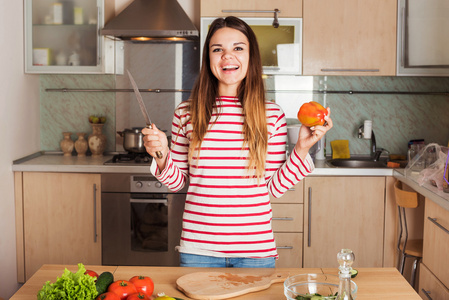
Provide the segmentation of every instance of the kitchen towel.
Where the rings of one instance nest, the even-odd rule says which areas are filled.
[[[335,140],[330,142],[332,150],[332,158],[335,159],[346,159],[350,158],[349,144],[348,140]]]

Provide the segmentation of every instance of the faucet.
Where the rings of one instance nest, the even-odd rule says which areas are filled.
[[[371,130],[370,149],[370,156],[373,161],[379,161],[381,155],[384,151],[388,153],[389,153],[389,151],[383,148],[377,148],[376,146],[376,142],[375,135],[373,130]],[[363,137],[364,125],[361,125],[358,129],[358,137],[359,139]]]

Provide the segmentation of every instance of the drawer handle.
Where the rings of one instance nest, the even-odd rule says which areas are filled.
[[[378,72],[381,70],[377,69],[354,69],[336,68],[325,68],[320,70],[323,72]]]
[[[421,289],[424,294],[427,298],[428,300],[432,300],[431,296],[429,294],[432,292],[428,291],[427,291],[423,289]]]
[[[429,220],[441,229],[448,234],[449,234],[449,230],[447,229],[437,222],[437,219],[435,218],[428,217]]]
[[[96,184],[93,184],[93,204],[94,224],[94,243],[97,243],[97,235],[98,237],[97,230],[97,210],[96,212],[97,200],[96,195],[97,189]]]
[[[293,246],[277,246],[276,249],[293,249]]]
[[[273,217],[272,220],[276,220],[287,221],[292,221],[295,219],[291,217]]]

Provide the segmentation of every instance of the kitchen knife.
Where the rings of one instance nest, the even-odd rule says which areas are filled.
[[[138,88],[136,83],[133,78],[129,70],[127,70],[130,81],[132,85],[138,102],[142,113],[145,119],[146,124],[147,128],[153,129],[152,128],[152,123],[145,105],[142,98],[141,94]],[[161,151],[157,151],[156,154],[159,159],[163,158]]]

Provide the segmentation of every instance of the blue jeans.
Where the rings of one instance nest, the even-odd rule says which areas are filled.
[[[275,257],[261,258],[252,258],[228,257],[230,258],[222,257],[217,257],[191,254],[187,253],[180,253],[180,267],[198,267],[221,268],[229,267],[240,268],[275,268]]]

